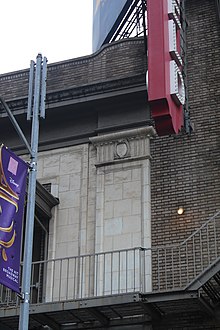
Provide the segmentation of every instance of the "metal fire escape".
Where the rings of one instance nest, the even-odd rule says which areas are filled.
[[[52,329],[58,329],[63,330],[84,328],[93,329],[103,326],[111,326],[131,324],[141,324],[178,313],[186,315],[191,312],[214,317],[220,302],[220,210],[183,242],[176,245],[156,247],[151,249],[138,248],[65,258],[41,261],[32,263],[32,278],[31,289],[30,322],[29,329],[36,329],[41,326],[48,326]],[[17,329],[19,312],[19,302],[10,290],[2,288],[0,300],[0,329]],[[145,285],[145,278],[148,268],[146,261],[150,254],[152,258],[152,281],[153,285],[152,292],[146,292]],[[117,263],[117,277],[114,268]]]

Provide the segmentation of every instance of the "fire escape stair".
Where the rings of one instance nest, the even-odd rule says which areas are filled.
[[[197,291],[199,290],[201,295],[202,295],[211,306],[215,308],[219,303],[220,301],[220,257],[218,257],[213,263],[202,272],[194,279],[192,280],[190,284],[186,286],[185,290],[188,291]]]

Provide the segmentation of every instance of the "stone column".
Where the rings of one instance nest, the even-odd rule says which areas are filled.
[[[100,287],[102,287],[100,294],[110,294],[118,292],[125,292],[133,290],[151,291],[151,254],[150,250],[144,251],[141,248],[151,249],[151,209],[150,186],[150,140],[155,134],[154,128],[149,126],[140,128],[111,133],[91,138],[90,140],[97,150],[97,159],[96,163],[97,173],[96,204],[96,225],[95,248],[95,253],[101,253],[106,252],[97,260],[97,265]],[[125,249],[133,249],[129,251],[121,251]]]

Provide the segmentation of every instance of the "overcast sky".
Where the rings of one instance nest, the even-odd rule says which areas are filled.
[[[5,0],[1,0],[0,11],[1,9],[0,29],[1,33],[0,74],[27,68],[30,66],[30,60],[35,60],[38,53],[42,53],[42,55],[47,57],[49,63],[55,62],[77,57],[91,54],[92,50],[92,0]]]

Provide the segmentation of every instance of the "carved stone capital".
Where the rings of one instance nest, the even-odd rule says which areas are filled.
[[[142,158],[150,158],[150,151],[149,140],[157,134],[152,126],[148,126],[135,129],[121,131],[108,134],[101,135],[94,137],[90,138],[91,143],[96,147],[97,151],[97,161],[96,165],[99,166],[111,164],[120,162],[124,162],[138,159]]]

